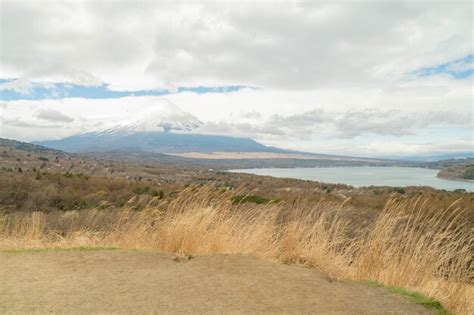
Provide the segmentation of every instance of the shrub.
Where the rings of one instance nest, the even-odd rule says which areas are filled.
[[[271,200],[260,196],[252,195],[238,195],[233,197],[232,196],[231,200],[233,204],[237,204],[244,203],[248,202],[258,204],[266,204],[270,202]]]
[[[468,166],[464,172],[462,177],[464,178],[462,179],[474,180],[474,166]]]
[[[401,194],[405,194],[405,189],[401,187],[395,187],[394,186],[393,191],[398,193]]]

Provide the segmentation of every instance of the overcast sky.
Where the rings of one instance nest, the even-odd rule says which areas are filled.
[[[103,121],[114,119],[129,106],[149,109],[169,102],[205,123],[197,132],[251,137],[265,144],[313,152],[362,155],[367,156],[421,154],[472,150],[474,143],[474,93],[473,2],[387,1],[269,2],[193,1],[158,3],[151,1],[0,1],[0,136],[26,141],[58,138],[99,128]]]

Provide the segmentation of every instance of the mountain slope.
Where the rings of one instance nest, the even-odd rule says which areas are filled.
[[[155,104],[150,108],[142,108],[132,112],[128,113],[127,117],[123,117],[116,121],[105,123],[101,130],[97,131],[100,133],[107,133],[111,134],[115,133],[138,132],[168,132],[172,131],[185,132],[190,132],[195,130],[200,127],[203,123],[193,115],[182,110],[177,106],[168,101],[162,100],[166,102]]]
[[[35,142],[38,144],[55,149],[71,152],[106,152],[115,151],[138,152],[167,153],[194,152],[279,152],[283,153],[288,151],[263,145],[249,138],[243,138],[224,136],[162,132],[128,132],[108,132],[88,133],[69,137],[59,140]]]
[[[34,143],[48,147],[69,152],[105,152],[118,151],[130,153],[146,152],[153,153],[212,152],[273,152],[283,153],[288,151],[266,146],[248,138],[199,134],[199,128],[204,124],[193,115],[182,110],[177,106],[168,101],[155,104],[151,107],[137,107],[117,119],[104,117],[101,122],[101,128],[85,133],[71,136],[63,139],[50,141],[39,141]]]
[[[59,150],[52,149],[52,148],[34,144],[18,141],[16,140],[0,138],[0,148],[4,150],[9,150],[14,149],[27,152],[28,153],[40,153],[53,155],[60,156],[66,155],[66,153]]]

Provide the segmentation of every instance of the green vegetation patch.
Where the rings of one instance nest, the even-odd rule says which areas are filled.
[[[55,247],[33,248],[18,248],[14,249],[0,250],[0,253],[18,254],[25,253],[36,253],[54,251],[52,252],[59,251],[88,251],[111,250],[115,250],[119,249],[118,247],[98,246],[77,246],[79,247],[63,248]]]
[[[163,190],[155,190],[153,189],[149,186],[139,186],[132,190],[136,195],[148,194],[154,197],[158,197],[161,199],[165,198],[164,197],[164,193]]]
[[[274,199],[268,199],[260,196],[254,195],[238,195],[233,197],[232,196],[231,200],[233,204],[238,204],[242,203],[249,202],[257,204],[265,204],[278,202],[280,200]]]
[[[436,310],[438,314],[443,315],[451,314],[446,311],[440,302],[434,299],[428,297],[418,292],[410,291],[406,289],[398,287],[386,285],[380,283],[376,281],[366,280],[361,283],[368,285],[376,287],[380,287],[384,288],[393,293],[401,295],[408,298],[415,303],[423,306],[427,308]]]
[[[405,189],[402,187],[395,187],[394,186],[393,191],[398,193],[401,194],[405,194]]]
[[[462,177],[464,178],[462,179],[474,180],[474,165],[470,165],[472,166],[469,166],[465,169]]]

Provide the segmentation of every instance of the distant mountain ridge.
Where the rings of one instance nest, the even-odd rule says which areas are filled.
[[[452,152],[432,154],[424,154],[408,156],[384,156],[380,158],[388,158],[402,160],[406,161],[425,162],[433,162],[454,159],[463,159],[474,158],[474,151],[461,151],[457,152]]]
[[[155,104],[151,107],[137,107],[126,115],[122,115],[119,119],[103,119],[100,129],[68,137],[63,139],[47,141],[37,141],[33,143],[60,150],[78,153],[119,151],[126,152],[172,153],[195,152],[265,152],[286,153],[291,151],[266,146],[248,138],[214,135],[199,134],[199,128],[204,124],[193,115],[182,110],[171,102],[163,100],[163,102]]]
[[[228,136],[208,135],[184,133],[160,132],[135,132],[122,130],[111,132],[94,132],[77,135],[58,140],[44,141],[38,141],[33,143],[63,151],[79,153],[120,151],[133,152],[168,153],[197,152],[265,152],[288,153],[292,151],[277,148],[263,145],[249,138],[232,137]]]
[[[28,152],[43,153],[59,155],[66,155],[67,153],[60,150],[58,150],[48,147],[30,143],[24,142],[19,141],[11,139],[0,138],[0,147],[6,147],[13,148],[24,151]]]

